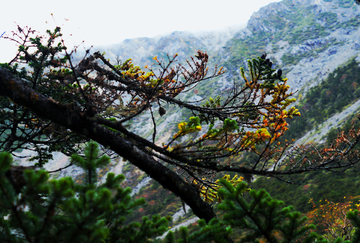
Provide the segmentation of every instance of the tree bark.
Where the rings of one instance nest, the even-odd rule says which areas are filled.
[[[39,93],[27,86],[26,82],[14,76],[6,69],[0,68],[0,95],[9,98],[15,103],[25,107],[34,112],[41,117],[48,119],[67,128],[77,133],[82,134],[93,140],[114,151],[122,157],[145,172],[151,177],[160,183],[163,187],[168,189],[177,195],[191,207],[195,215],[208,221],[216,216],[211,206],[202,200],[196,189],[185,181],[173,171],[166,167],[144,152],[136,147],[134,144],[101,125],[91,118],[81,113],[76,106],[59,104]]]

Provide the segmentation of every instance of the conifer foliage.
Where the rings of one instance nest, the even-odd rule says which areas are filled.
[[[96,142],[91,141],[86,146],[84,156],[74,154],[71,159],[85,170],[86,177],[83,184],[76,184],[71,177],[49,180],[49,174],[43,170],[24,170],[26,185],[19,194],[4,174],[12,167],[13,157],[7,152],[1,152],[0,157],[0,201],[2,217],[0,219],[0,242],[155,242],[223,242],[231,242],[229,236],[235,227],[244,230],[244,234],[239,242],[289,242],[329,242],[310,230],[316,226],[306,224],[307,217],[303,217],[290,206],[284,207],[283,202],[272,198],[265,190],[249,190],[245,182],[241,182],[235,187],[227,179],[221,179],[220,183],[222,187],[218,192],[223,201],[217,208],[224,213],[221,218],[213,218],[207,225],[204,219],[198,221],[198,229],[190,235],[186,227],[180,227],[180,237],[176,240],[173,232],[169,232],[163,240],[155,238],[168,230],[168,218],[153,215],[151,219],[144,216],[141,223],[135,222],[124,224],[126,217],[135,209],[145,203],[145,199],[134,199],[130,197],[131,189],[120,187],[120,183],[126,178],[122,175],[116,176],[112,173],[108,173],[105,184],[96,185],[97,179],[96,169],[110,162],[110,158],[105,155],[99,158],[99,148]],[[360,219],[357,210],[348,213],[348,217],[353,223],[356,230],[353,242],[359,242],[358,232]],[[249,203],[245,201],[243,195],[248,192],[252,199]],[[335,242],[344,242],[339,238]]]
[[[155,215],[151,219],[144,217],[141,223],[135,222],[123,225],[127,215],[131,214],[132,210],[145,203],[145,199],[134,199],[130,198],[131,188],[122,189],[119,185],[126,178],[122,175],[116,175],[109,173],[104,184],[96,187],[96,168],[109,163],[110,159],[106,155],[98,159],[98,145],[94,142],[88,142],[85,151],[85,159],[78,155],[71,157],[84,169],[87,178],[83,184],[75,184],[71,177],[49,180],[49,174],[43,170],[25,170],[24,175],[27,183],[19,195],[4,174],[12,167],[12,156],[6,152],[0,153],[0,201],[2,217],[0,219],[0,242],[112,242],[147,242],[149,238],[160,235],[167,230],[168,220]]]
[[[219,210],[223,212],[221,218],[213,218],[208,224],[203,219],[198,221],[198,229],[190,234],[186,227],[181,227],[179,239],[175,239],[174,233],[170,231],[163,240],[156,238],[167,231],[170,217],[166,218],[154,214],[151,219],[143,217],[142,222],[133,222],[125,224],[126,218],[133,210],[146,203],[144,199],[135,199],[130,197],[131,189],[120,187],[120,183],[126,178],[122,175],[116,176],[112,173],[108,173],[105,184],[96,185],[97,179],[96,169],[110,162],[110,158],[105,155],[99,158],[99,148],[96,142],[90,141],[86,146],[84,156],[74,154],[72,158],[76,164],[82,167],[86,175],[85,181],[81,184],[76,184],[71,177],[49,180],[49,173],[43,170],[25,170],[24,175],[26,183],[19,194],[4,174],[14,166],[12,156],[7,152],[0,153],[0,201],[2,217],[0,219],[0,242],[7,242],[164,242],[168,243],[213,242],[233,242],[229,237],[234,228],[240,228],[245,232],[239,242],[303,242],[329,242],[322,237],[310,231],[316,229],[314,225],[306,224],[307,218],[302,216],[290,206],[284,207],[283,202],[272,198],[265,190],[249,190],[245,182],[241,182],[235,188],[232,183],[225,179],[220,180],[221,188],[218,193],[223,200],[218,206]],[[355,227],[355,233],[352,242],[359,242],[359,232],[360,220],[357,210],[348,213],[348,217]],[[246,201],[242,195],[248,192],[251,198],[250,202]],[[338,238],[335,243],[348,242]]]
[[[177,53],[166,62],[154,57],[154,65],[143,69],[133,64],[131,59],[115,64],[98,52],[92,53],[87,49],[83,59],[75,62],[74,56],[76,49],[68,53],[59,27],[43,36],[31,37],[36,33],[32,29],[19,27],[11,39],[19,44],[18,55],[8,63],[0,65],[0,150],[5,152],[0,153],[0,242],[232,242],[230,236],[235,227],[244,230],[239,242],[328,242],[315,232],[315,227],[290,206],[286,207],[263,190],[248,190],[246,183],[236,177],[217,180],[220,172],[242,174],[251,179],[253,175],[274,177],[284,180],[293,174],[322,170],[340,170],[349,168],[360,161],[360,152],[355,148],[360,140],[360,130],[351,129],[348,135],[341,133],[330,147],[318,151],[310,145],[296,145],[282,138],[288,127],[288,120],[301,114],[297,109],[289,106],[296,101],[281,69],[272,70],[273,62],[264,54],[247,62],[248,70],[240,68],[241,82],[235,84],[225,95],[214,97],[204,97],[204,103],[196,103],[179,98],[183,93],[190,92],[201,83],[224,74],[225,70],[216,66],[211,72],[208,67],[210,56],[200,51],[185,65],[176,63]],[[168,230],[168,219],[154,214],[151,218],[143,217],[142,222],[124,223],[133,210],[145,203],[144,199],[134,199],[130,197],[131,189],[119,187],[125,177],[108,173],[105,184],[98,185],[97,170],[111,162],[108,156],[99,156],[99,145],[92,141],[83,146],[89,140],[95,141],[145,172],[188,204],[199,218],[198,229],[190,234],[186,227],[181,228],[179,238],[175,240],[175,234],[171,232],[163,239],[157,238]],[[55,150],[71,156],[71,165],[84,169],[85,177],[83,184],[76,184],[71,177],[51,180],[47,171],[39,169],[51,159]],[[170,116],[173,107],[183,109],[194,114],[169,129],[173,136],[162,144],[156,143],[159,134],[157,128],[162,119]],[[11,154],[22,149],[35,151],[36,155],[31,158],[38,170],[17,167],[16,174]],[[147,114],[152,120],[152,136],[138,134],[132,125],[135,119]],[[358,210],[348,212],[347,217],[353,225],[352,242],[360,242]],[[213,209],[216,202],[223,216],[217,217]],[[20,173],[21,183],[16,185],[12,179]],[[249,193],[250,201],[243,197],[244,193]],[[335,242],[348,242],[338,237]]]
[[[360,153],[354,148],[360,139],[360,131],[353,131],[350,136],[342,136],[332,148],[316,152],[309,146],[298,146],[289,141],[280,140],[288,128],[288,120],[301,114],[295,107],[290,107],[295,101],[290,88],[280,69],[272,69],[273,63],[265,54],[248,61],[248,71],[240,68],[241,82],[235,82],[227,93],[215,97],[204,97],[204,103],[196,103],[179,98],[180,94],[190,92],[203,82],[224,74],[225,70],[216,66],[210,72],[208,55],[200,50],[184,65],[176,62],[177,54],[168,58],[168,62],[154,58],[154,65],[143,70],[132,63],[131,59],[115,64],[98,52],[92,53],[88,49],[83,59],[78,62],[74,60],[75,50],[68,52],[59,27],[43,36],[35,36],[31,28],[18,28],[19,32],[14,32],[12,40],[19,44],[18,55],[8,63],[0,65],[0,149],[13,153],[20,149],[36,151],[37,155],[31,158],[41,167],[52,157],[52,152],[58,151],[68,155],[82,151],[82,144],[92,139],[145,172],[188,204],[197,216],[209,222],[216,215],[208,203],[217,199],[217,175],[221,172],[230,172],[243,174],[249,178],[253,175],[277,177],[283,181],[293,174],[317,170],[332,170],[345,169],[360,161]],[[179,107],[194,115],[185,120],[177,120],[177,125],[167,127],[173,136],[162,144],[157,143],[158,132],[162,117],[167,118]],[[152,136],[137,133],[134,121],[149,114]],[[71,164],[76,164],[88,171],[89,185],[94,183],[94,173],[83,160],[75,156]],[[88,158],[90,162],[102,164],[103,160],[96,161]],[[19,69],[19,63],[24,67]]]

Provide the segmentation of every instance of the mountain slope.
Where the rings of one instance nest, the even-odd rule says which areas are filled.
[[[275,67],[282,68],[289,80],[289,86],[298,91],[306,85],[312,86],[326,78],[329,73],[352,57],[360,54],[360,32],[359,28],[360,20],[360,7],[350,0],[336,0],[332,1],[314,0],[301,1],[293,0],[285,0],[277,3],[272,3],[253,14],[248,23],[247,28],[239,32],[235,37],[230,40],[219,55],[227,58],[222,64],[230,70],[229,76],[236,76],[239,65],[244,65],[246,60],[252,57],[258,56],[263,52],[267,52],[271,58],[276,58]]]
[[[195,33],[183,31],[177,31],[165,36],[159,36],[152,38],[143,37],[141,38],[127,39],[118,44],[103,46],[96,46],[93,48],[97,51],[105,52],[107,57],[114,61],[118,58],[124,61],[130,58],[132,58],[135,64],[143,67],[146,65],[150,65],[154,63],[152,59],[155,55],[167,61],[167,55],[172,56],[177,53],[178,55],[178,61],[183,62],[188,58],[197,52],[198,49],[206,51],[211,55],[215,54],[218,50],[222,48],[229,39],[233,37],[236,32],[245,26],[239,25],[235,27],[228,28],[222,31],[201,32]]]
[[[283,69],[291,87],[304,97],[311,86],[315,87],[339,66],[360,54],[360,24],[359,19],[360,8],[351,1],[293,1],[289,0],[271,4],[261,9],[251,17],[246,28],[235,33],[233,37],[227,41],[223,48],[216,52],[213,58],[213,62],[223,65],[229,70],[224,77],[198,87],[199,96],[219,93],[227,85],[231,85],[232,80],[241,81],[239,77],[238,68],[246,65],[246,60],[256,56],[260,56],[262,52],[267,52],[271,59],[276,59],[274,67]],[[336,120],[332,119],[332,126],[336,126],[336,121],[341,123],[342,119]],[[356,105],[350,108],[356,110]],[[300,202],[307,203],[305,199]],[[349,112],[348,108],[344,113]],[[166,128],[171,123],[168,122]]]
[[[298,94],[305,97],[310,87],[316,87],[339,66],[345,63],[350,59],[360,54],[360,6],[355,5],[353,0],[285,0],[281,2],[274,3],[262,8],[250,18],[246,28],[242,29],[196,34],[185,32],[175,32],[169,35],[152,38],[140,38],[128,40],[116,45],[97,47],[93,49],[106,52],[106,56],[114,61],[117,57],[123,61],[131,57],[136,65],[144,66],[152,63],[154,55],[166,59],[167,53],[171,56],[178,52],[180,62],[193,55],[199,49],[206,51],[212,56],[212,64],[224,65],[229,70],[223,77],[205,82],[197,87],[197,89],[181,97],[181,99],[194,100],[219,94],[224,90],[231,87],[233,81],[242,82],[238,71],[240,66],[246,66],[246,60],[253,57],[259,56],[266,51],[275,62],[274,67],[283,69],[291,87],[295,90],[299,90]],[[134,215],[135,218],[148,214],[159,213],[163,214],[180,215],[183,209],[180,200],[161,188],[140,171],[127,163],[120,161],[118,165],[108,170],[118,173],[123,173],[127,176],[126,186],[139,189],[135,197],[143,196],[147,198],[151,206],[144,208]],[[166,106],[167,116],[154,118],[162,123],[157,127],[158,144],[173,135],[173,129],[177,128],[177,123],[183,120],[184,116],[191,116],[181,110]],[[145,114],[140,118],[134,120],[132,126],[140,128],[135,131],[142,135],[151,137],[152,129],[150,114]],[[73,172],[64,170],[63,175],[68,175]]]

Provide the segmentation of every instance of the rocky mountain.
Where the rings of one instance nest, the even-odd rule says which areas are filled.
[[[180,63],[195,54],[198,49],[208,52],[211,58],[211,64],[224,66],[228,71],[223,77],[209,81],[198,86],[197,94],[189,93],[182,99],[200,99],[205,95],[214,95],[231,86],[233,81],[241,82],[239,75],[239,67],[246,66],[246,60],[260,55],[265,51],[274,62],[274,68],[281,68],[288,79],[289,86],[303,96],[309,88],[318,84],[339,66],[355,56],[359,61],[360,47],[360,6],[355,4],[353,0],[285,0],[280,2],[272,3],[267,6],[263,7],[252,15],[245,28],[234,28],[219,32],[192,33],[188,32],[174,32],[169,35],[152,38],[143,38],[129,39],[115,45],[95,47],[94,50],[104,51],[109,58],[113,60],[117,58],[125,60],[131,57],[136,65],[143,66],[152,64],[154,55],[167,60],[166,55],[172,56],[178,52]],[[167,127],[180,115],[178,111],[170,111],[160,127],[159,135],[163,135],[161,128]],[[142,123],[140,134],[144,134],[152,128],[145,125],[144,121],[138,121]]]
[[[141,38],[127,39],[118,44],[103,46],[95,46],[93,50],[105,52],[107,57],[113,60],[119,59],[123,61],[132,58],[135,64],[142,66],[154,64],[152,59],[155,55],[167,61],[167,55],[172,56],[177,53],[179,57],[178,61],[183,61],[198,50],[206,51],[211,55],[215,55],[226,43],[230,39],[241,29],[246,26],[241,25],[237,25],[234,27],[230,27],[222,31],[201,32],[193,33],[191,32],[177,31],[165,36],[158,36],[153,38],[143,37]]]
[[[252,15],[246,26],[229,29],[219,32],[192,33],[188,32],[174,32],[169,35],[152,38],[143,38],[129,39],[114,45],[94,47],[94,51],[105,52],[107,57],[114,61],[117,59],[124,60],[132,58],[135,64],[142,67],[152,64],[154,55],[166,60],[167,55],[172,56],[178,52],[180,63],[195,54],[198,49],[206,51],[210,54],[212,65],[218,64],[225,67],[229,71],[223,76],[207,82],[198,86],[196,92],[190,92],[180,98],[190,100],[197,100],[210,95],[215,95],[232,85],[233,81],[242,82],[239,75],[239,67],[245,67],[248,59],[259,56],[265,51],[274,62],[274,68],[281,68],[284,74],[289,80],[289,84],[299,96],[305,96],[310,87],[316,87],[340,66],[345,64],[352,58],[360,62],[360,6],[355,4],[353,0],[282,0],[284,1],[269,4]],[[121,161],[107,170],[127,175],[127,185],[134,187],[138,185],[136,191],[142,193],[146,190],[154,192],[155,185],[144,175],[128,164]],[[162,123],[157,127],[158,141],[166,140],[171,134],[171,127],[176,127],[182,116],[187,116],[178,108],[174,109],[166,107],[167,111],[166,117],[156,117]],[[321,136],[325,135],[329,128],[336,127],[338,123],[344,120],[345,116],[350,115],[358,109],[360,103],[355,100],[353,104],[349,104],[341,114],[341,117],[330,118],[323,123]],[[137,133],[147,136],[151,135],[152,125],[147,119],[151,119],[149,113],[133,121]],[[166,206],[166,212],[173,214],[176,219],[184,215],[180,203],[176,203],[172,207]],[[301,141],[308,141],[318,133],[309,130],[307,137],[303,137]],[[72,174],[62,171],[64,175]],[[173,199],[166,202],[170,205]]]
[[[150,65],[154,56],[163,57],[166,61],[166,54],[173,55],[178,52],[180,63],[200,49],[210,54],[212,65],[217,64],[225,67],[228,71],[223,77],[209,81],[197,87],[197,92],[188,94],[182,99],[199,99],[206,96],[215,95],[232,85],[233,80],[241,82],[238,71],[241,66],[246,67],[246,60],[260,55],[265,51],[274,62],[274,68],[281,68],[289,80],[289,84],[298,95],[304,96],[310,87],[316,86],[324,80],[340,66],[344,64],[354,57],[360,62],[360,6],[356,5],[353,0],[282,0],[284,1],[269,4],[252,15],[245,28],[234,29],[221,32],[204,33],[174,32],[170,35],[153,38],[142,38],[127,40],[117,45],[100,47],[113,60],[117,55],[121,59],[133,58],[134,62],[140,66]],[[347,107],[343,112],[331,117],[320,126],[322,131],[311,130],[298,141],[320,141],[330,129],[337,126],[358,109],[360,103],[354,100],[354,104]],[[165,128],[176,126],[176,121],[180,121],[182,114],[181,110],[168,110],[166,118],[162,118],[162,123],[157,128],[159,140],[164,140],[171,135]],[[139,128],[138,133],[145,134],[152,129],[151,125],[146,125],[145,120],[150,118],[145,115],[144,120],[135,122]],[[176,219],[184,214],[181,207],[176,211],[172,211]],[[187,222],[193,222],[192,218]]]
[[[252,15],[246,28],[235,35],[232,39],[227,42],[219,56],[226,58],[225,65],[230,71],[229,75],[236,75],[239,64],[243,64],[246,59],[259,55],[263,51],[268,53],[271,57],[276,59],[276,66],[286,71],[290,86],[297,90],[301,90],[304,85],[311,86],[316,84],[322,80],[338,66],[344,63],[350,58],[359,54],[360,46],[359,31],[360,17],[360,7],[350,0],[308,0],[304,1],[290,0],[286,0],[270,4]]]
[[[305,87],[310,87],[319,83],[339,66],[354,56],[358,56],[360,52],[360,6],[355,4],[353,0],[285,0],[264,6],[252,15],[245,28],[240,27],[228,29],[221,32],[205,32],[201,33],[181,32],[174,32],[169,35],[152,38],[143,38],[127,39],[121,43],[107,46],[94,47],[94,50],[105,52],[107,57],[113,60],[117,57],[121,60],[132,58],[135,64],[142,67],[153,63],[152,57],[157,56],[167,61],[167,54],[171,57],[178,52],[180,63],[195,54],[197,50],[207,51],[212,59],[212,65],[217,64],[226,67],[228,71],[221,81],[217,83],[219,87],[227,85],[226,81],[239,79],[239,67],[246,66],[246,60],[258,56],[266,51],[274,61],[274,67],[281,68],[289,79],[289,83],[294,90],[301,90]]]

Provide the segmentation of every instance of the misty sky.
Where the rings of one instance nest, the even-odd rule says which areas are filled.
[[[178,1],[168,0],[119,0],[115,1],[101,0],[94,1],[66,0],[57,1],[49,0],[45,1],[39,0],[20,0],[16,1],[8,1],[2,5],[0,16],[0,36],[5,30],[7,35],[17,28],[15,22],[21,26],[27,25],[43,34],[46,29],[54,29],[57,25],[62,28],[66,45],[70,48],[85,41],[85,46],[118,43],[126,39],[138,37],[152,37],[170,33],[174,31],[196,31],[219,30],[232,26],[245,24],[253,13],[263,6],[267,5],[272,2],[278,2],[279,0],[185,0]],[[15,45],[0,37],[0,62],[10,61],[17,49]]]

